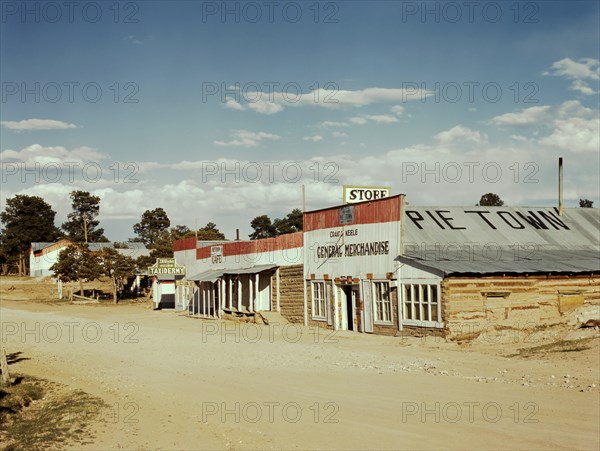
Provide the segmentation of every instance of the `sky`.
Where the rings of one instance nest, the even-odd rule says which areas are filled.
[[[600,204],[600,66],[600,2],[572,1],[421,2],[391,1],[208,2],[190,1],[1,2],[0,59],[0,155],[2,170],[1,209],[14,194],[40,195],[57,211],[56,224],[60,225],[71,210],[69,192],[81,189],[101,197],[99,219],[108,239],[122,241],[135,236],[132,228],[145,210],[163,207],[174,224],[196,228],[212,222],[231,240],[239,228],[242,238],[252,232],[250,221],[258,215],[281,218],[295,208],[302,208],[302,185],[307,211],[341,204],[343,185],[390,186],[393,194],[404,193],[411,206],[471,206],[488,191],[498,194],[508,206],[556,206],[558,157],[564,157],[564,203],[575,208],[583,197]]]

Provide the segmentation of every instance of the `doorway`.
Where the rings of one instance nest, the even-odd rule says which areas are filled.
[[[358,285],[343,285],[342,290],[345,296],[345,307],[347,322],[347,330],[362,332],[362,306],[360,300],[359,289]]]

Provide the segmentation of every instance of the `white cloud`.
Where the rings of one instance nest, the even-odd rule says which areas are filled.
[[[233,99],[229,98],[228,98],[225,103],[225,108],[231,109],[239,111],[243,111],[245,110],[244,106],[239,103]]]
[[[596,81],[600,80],[600,60],[591,58],[583,58],[576,62],[568,57],[553,63],[550,71],[543,72],[543,75],[547,75],[558,76],[573,80],[569,89],[579,92],[585,95],[593,95],[598,92],[591,88],[585,80],[589,80]]]
[[[571,79],[585,79],[600,80],[600,60],[591,58],[584,58],[579,60],[578,62],[574,61],[570,58],[564,58],[564,59],[554,62],[551,67],[551,71],[544,72],[544,75],[562,76]]]
[[[390,110],[391,112],[399,116],[403,114],[404,110],[404,107],[400,105],[395,105],[390,108]]]
[[[107,159],[109,156],[89,147],[81,147],[69,150],[62,146],[46,147],[38,144],[34,144],[17,151],[11,149],[0,152],[0,159],[4,162],[21,162],[29,165],[66,162],[81,163],[93,162]]]
[[[141,183],[131,185],[117,184],[85,184],[81,180],[74,184],[34,184],[25,190],[22,183],[17,183],[18,193],[43,196],[58,213],[57,223],[64,221],[70,209],[69,203],[64,201],[72,189],[83,189],[102,197],[100,220],[110,239],[125,239],[133,235],[131,225],[137,221],[144,210],[163,206],[174,224],[184,224],[193,227],[197,218],[199,225],[212,220],[230,239],[238,227],[244,236],[251,232],[249,222],[260,213],[279,218],[301,203],[300,184],[306,184],[307,208],[310,210],[340,204],[341,184],[390,185],[394,193],[405,192],[412,205],[474,205],[484,192],[496,192],[510,205],[547,205],[547,200],[555,198],[554,173],[557,153],[551,150],[563,142],[573,144],[573,137],[566,134],[585,129],[585,123],[572,123],[575,127],[571,131],[566,123],[557,123],[557,135],[546,143],[516,135],[501,142],[474,147],[464,145],[464,141],[484,140],[480,134],[463,126],[458,126],[440,133],[431,143],[383,151],[364,152],[364,147],[371,148],[371,144],[354,143],[339,144],[337,153],[292,161],[278,161],[276,166],[270,160],[268,166],[249,157],[247,161],[221,158],[213,161],[175,161],[168,163],[140,162],[140,167],[151,167],[156,170],[138,177]],[[580,194],[597,192],[598,180],[593,166],[598,164],[598,153],[583,153],[576,151],[583,146],[578,144],[559,154],[566,157],[569,170],[565,182],[566,201],[576,202]],[[557,121],[569,121],[573,112],[593,117],[576,118],[584,122],[594,117],[576,102],[560,106],[556,112]],[[500,167],[497,181],[489,182],[496,172],[484,170],[487,162]],[[0,197],[3,201],[16,193],[3,187]],[[253,179],[254,168],[258,165],[263,169],[256,182],[246,180]],[[295,179],[293,167],[301,166],[301,178]],[[530,177],[540,182],[524,186],[522,181]],[[356,144],[360,149],[351,148],[351,144]],[[456,141],[456,146],[446,145]]]
[[[14,121],[2,121],[1,125],[5,128],[12,130],[22,131],[43,130],[58,130],[79,128],[74,124],[67,123],[62,121],[43,119],[26,119],[28,120]]]
[[[133,35],[130,35],[123,38],[123,40],[128,41],[134,44],[139,45],[141,45],[145,42],[141,39],[137,38]]]
[[[326,128],[341,127],[349,127],[349,124],[345,122],[325,121],[320,123],[321,126]]]
[[[274,102],[260,101],[249,103],[248,102],[247,107],[257,112],[257,113],[269,115],[277,113],[283,110],[284,108],[282,105]]]
[[[538,143],[543,145],[575,152],[600,152],[600,119],[598,111],[584,106],[578,100],[570,100],[556,106],[547,106],[531,107],[516,113],[510,113],[495,117],[491,120],[498,125],[536,125],[542,127],[544,131],[550,130],[550,134],[545,136],[538,129],[532,133]],[[520,139],[525,137],[516,138],[511,134],[511,139]]]
[[[261,141],[266,139],[271,140],[276,140],[280,139],[280,136],[274,134],[263,132],[253,132],[245,130],[235,130],[231,135],[233,139],[229,141],[214,141],[214,144],[220,146],[228,146],[251,147],[255,147],[259,145]]]
[[[339,106],[363,106],[380,103],[403,102],[411,100],[422,100],[434,94],[434,91],[428,90],[422,90],[417,87],[409,89],[401,88],[383,88],[373,87],[355,91],[344,90],[330,91],[324,91],[320,98],[325,98],[327,92],[331,96],[331,100],[336,102]],[[329,105],[323,101],[322,106]]]
[[[581,80],[576,80],[572,82],[570,89],[576,91],[577,91],[585,95],[592,95],[596,94],[596,91],[595,91],[585,82]]]
[[[513,134],[508,137],[516,141],[523,142],[529,141],[528,140],[528,138],[524,136],[520,135],[515,135]]]
[[[238,86],[233,86],[227,89],[239,91],[238,101],[226,102],[226,107],[240,110],[233,102],[234,102],[246,109],[250,109],[261,114],[272,114],[277,113],[288,107],[294,107],[313,106],[330,109],[348,107],[361,107],[373,104],[404,102],[414,100],[423,100],[433,95],[435,91],[421,89],[417,85],[404,88],[382,88],[374,87],[361,90],[319,89],[303,93],[301,89],[296,88],[295,91],[283,92],[271,92],[245,91]],[[396,114],[403,114],[401,105],[394,105],[391,110]],[[241,103],[242,98],[245,103]]]
[[[364,115],[362,116],[358,116],[350,118],[349,121],[355,124],[363,125],[370,121],[378,123],[396,123],[400,121],[396,116],[388,115]]]
[[[347,138],[348,136],[349,135],[343,132],[334,131],[333,133],[332,131],[332,136],[336,137],[337,138]]]
[[[433,137],[442,145],[446,145],[456,141],[470,141],[476,144],[485,144],[488,140],[487,135],[463,126],[457,125],[448,130],[441,132]]]
[[[388,115],[368,115],[366,116],[365,116],[368,120],[379,123],[394,123],[399,122],[398,118],[394,116]]]
[[[530,107],[515,113],[508,113],[494,117],[492,120],[496,125],[528,125],[543,122],[548,120],[550,110],[552,106],[537,106],[533,107]]]
[[[564,119],[558,119],[554,121],[554,130],[552,134],[537,141],[541,144],[557,147],[566,150],[576,152],[600,152],[600,122],[598,118],[592,119],[586,119],[575,117]]]
[[[303,140],[308,141],[316,142],[321,141],[323,140],[323,136],[319,135],[316,135],[312,136],[307,136],[303,137]]]
[[[598,110],[595,111],[590,108],[583,106],[580,101],[576,100],[571,100],[563,102],[563,103],[554,109],[556,110],[555,116],[562,118],[572,118],[570,117],[587,118],[598,117]]]

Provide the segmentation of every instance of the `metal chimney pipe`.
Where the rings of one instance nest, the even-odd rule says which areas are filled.
[[[559,162],[558,185],[558,212],[559,216],[563,216],[563,158],[559,156]]]
[[[239,241],[240,239],[239,229],[236,229],[236,241]]]

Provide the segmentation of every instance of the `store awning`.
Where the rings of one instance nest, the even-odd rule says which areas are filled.
[[[233,275],[246,274],[256,274],[265,271],[277,268],[277,265],[258,265],[247,268],[233,269],[223,270],[223,274]]]
[[[186,278],[189,280],[201,282],[209,282],[213,283],[219,279],[223,274],[223,270],[211,270],[196,274]]]

